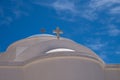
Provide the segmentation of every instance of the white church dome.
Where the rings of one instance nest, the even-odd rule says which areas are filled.
[[[19,62],[29,62],[29,61],[41,58],[41,59],[44,58],[52,57],[69,56],[79,56],[84,57],[91,58],[103,63],[103,62],[94,52],[87,48],[74,42],[74,41],[64,38],[60,38],[60,40],[57,39],[56,36],[47,34],[41,34],[43,35],[38,34],[36,35],[34,35],[18,41],[10,45],[5,53],[6,54],[1,55],[0,57],[3,57],[0,60],[1,61],[6,61],[10,60],[8,61]]]
[[[57,39],[56,36],[45,34],[41,35],[37,34],[39,35],[34,35],[18,41],[12,44],[8,47],[7,51],[0,56],[0,80],[112,80],[120,80],[119,77],[119,65],[105,65],[103,62],[94,52],[87,48],[74,42],[74,41],[64,38]]]

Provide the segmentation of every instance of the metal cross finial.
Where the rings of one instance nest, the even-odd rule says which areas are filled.
[[[41,33],[45,33],[46,31],[43,27],[40,31]]]
[[[60,34],[64,33],[58,28],[60,27],[57,27],[56,30],[53,31],[54,34],[55,32],[58,40],[60,39]]]

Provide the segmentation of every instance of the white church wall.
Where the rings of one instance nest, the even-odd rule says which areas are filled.
[[[21,68],[16,66],[0,66],[0,80],[24,80],[24,73],[22,67]]]
[[[29,80],[104,80],[104,72],[103,68],[97,61],[90,59],[79,57],[69,56],[71,57],[62,57],[46,58],[47,59],[38,60],[26,65],[25,68],[25,70],[26,78],[24,79]]]
[[[120,80],[120,65],[110,65],[106,67],[105,72],[106,78],[105,76],[106,80]]]

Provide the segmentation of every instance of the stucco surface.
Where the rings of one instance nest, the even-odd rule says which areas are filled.
[[[18,41],[10,45],[7,50],[4,54],[0,55],[0,80],[120,80],[120,65],[106,65],[93,51],[82,45],[78,44],[75,42],[71,40],[64,38],[60,38],[60,40],[57,40],[56,36],[44,34],[42,35],[35,35]],[[57,52],[58,51],[47,53],[52,50],[56,50],[58,49],[63,49],[63,52],[62,50]],[[66,50],[69,49],[68,51]]]

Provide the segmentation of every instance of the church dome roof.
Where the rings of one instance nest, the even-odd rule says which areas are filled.
[[[47,34],[36,34],[38,35],[34,35],[18,41],[10,45],[5,53],[6,54],[2,56],[4,56],[4,59],[13,61],[17,62],[17,61],[19,62],[32,60],[38,58],[50,57],[55,56],[82,56],[92,58],[97,60],[101,62],[103,61],[92,51],[88,48],[83,46],[83,45],[78,44],[75,42],[69,39],[64,38],[60,38],[60,40],[57,39],[56,36]],[[7,56],[9,56],[9,58],[5,58]]]

